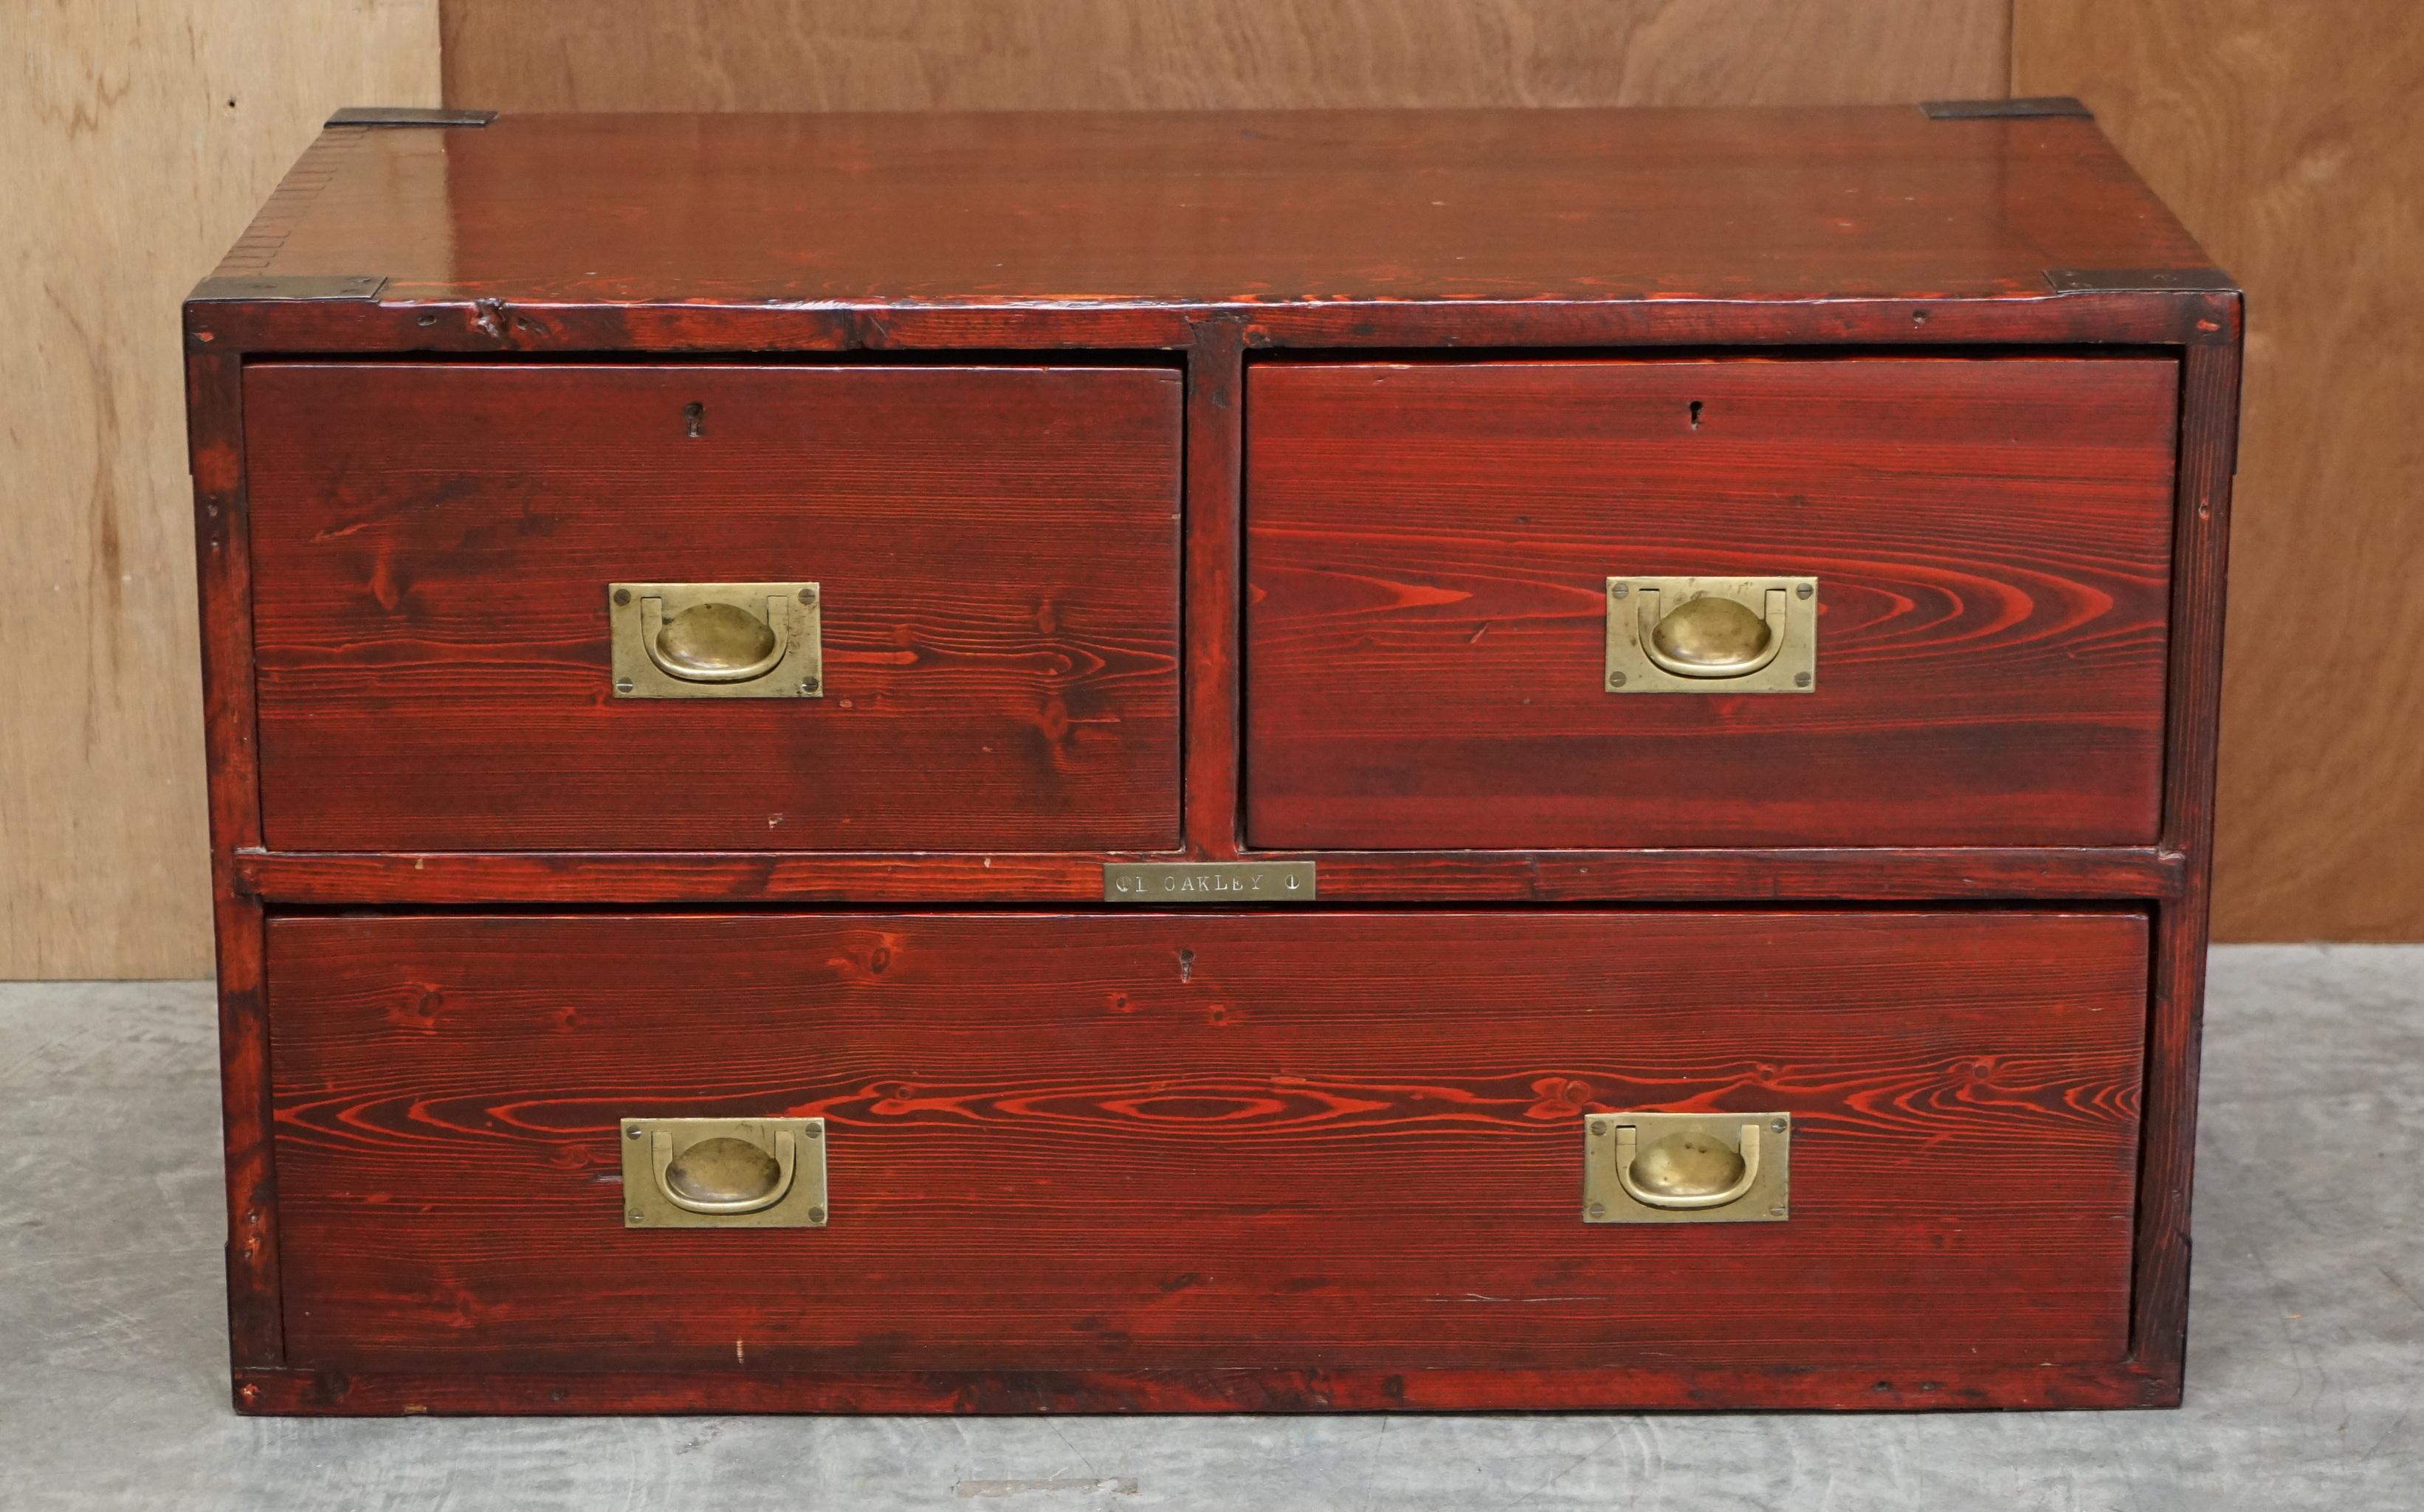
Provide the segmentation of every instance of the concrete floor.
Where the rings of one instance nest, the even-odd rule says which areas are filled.
[[[2178,1413],[1935,1415],[946,1419],[242,1420],[230,1411],[224,1361],[215,1070],[208,991],[199,983],[0,986],[0,1331],[9,1385],[0,1395],[0,1508],[411,1509],[415,1512],[903,1507],[1290,1509],[1815,1508],[2327,1509],[2424,1508],[2424,948],[2238,947],[2216,952],[2206,1053],[2189,1404]]]

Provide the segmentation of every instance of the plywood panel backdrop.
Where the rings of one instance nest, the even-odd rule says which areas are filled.
[[[0,683],[0,977],[200,974],[209,964],[190,552],[174,301],[231,240],[334,103],[435,103],[441,62],[449,100],[512,109],[810,109],[1823,103],[2068,91],[2087,99],[2133,161],[2252,293],[2251,347],[2226,700],[2216,930],[2225,938],[2424,938],[2424,659],[2407,653],[2424,633],[2424,310],[2400,279],[2424,243],[2424,33],[2410,4],[2368,0],[353,0],[300,7],[260,0],[9,0],[12,88],[0,92],[0,199],[14,215],[0,357],[17,385],[0,443],[11,494],[0,515],[0,559],[15,568],[8,671]]]
[[[2227,636],[2214,926],[2227,939],[2424,939],[2424,8],[2403,0],[2017,0],[2014,65],[2016,93],[2074,93],[2087,102],[2136,167],[2249,292],[2248,351]]]
[[[1293,107],[1859,103],[2003,93],[2010,0],[870,0],[821,4],[782,0],[445,0],[445,80],[450,102],[526,110],[816,110]]]
[[[190,493],[186,482],[178,301],[216,262],[333,105],[363,100],[437,103],[437,0],[7,0],[0,113],[0,204],[7,207],[0,362],[10,385],[0,441],[0,562],[7,565],[7,658],[0,670],[0,977],[199,976],[211,963]]]

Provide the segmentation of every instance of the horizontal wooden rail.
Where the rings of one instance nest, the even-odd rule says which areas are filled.
[[[1249,852],[1255,859],[1314,861],[1321,902],[1338,904],[1623,901],[2164,899],[2179,896],[2186,868],[2182,853],[2149,848],[1847,848],[1843,849],[1503,851]],[[1067,903],[1100,902],[1104,864],[1157,858],[1132,853],[997,854],[748,852],[306,853],[244,850],[233,859],[236,889],[269,902],[309,905],[541,903]]]

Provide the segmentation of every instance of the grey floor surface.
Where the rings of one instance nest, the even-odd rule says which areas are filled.
[[[1826,1508],[2336,1509],[2424,1509],[2424,947],[2234,947],[2216,952],[2206,1049],[2189,1406],[2171,1413],[1267,1418],[390,1420],[241,1420],[228,1409],[220,1287],[220,1200],[211,1014],[201,984],[0,985],[0,1508],[472,1509],[865,1509],[910,1507],[1288,1509]]]

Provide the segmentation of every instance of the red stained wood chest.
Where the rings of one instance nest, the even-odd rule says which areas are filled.
[[[231,1329],[237,1407],[259,1412],[2083,1407],[2176,1404],[2185,1366],[2189,1190],[2241,299],[2072,105],[1967,108],[1099,116],[349,118],[331,124],[183,312],[200,564],[229,1170]]]

